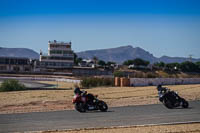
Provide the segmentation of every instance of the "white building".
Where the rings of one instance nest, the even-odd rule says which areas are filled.
[[[53,68],[51,69],[58,68],[72,68],[74,64],[74,53],[71,48],[71,42],[59,42],[55,40],[53,41],[49,41],[48,44],[48,55],[43,55],[41,51],[40,56],[40,67],[47,68]]]

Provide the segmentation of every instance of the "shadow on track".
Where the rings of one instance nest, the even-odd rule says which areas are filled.
[[[93,110],[95,111],[87,111],[83,113],[111,113],[116,111],[111,110],[105,111],[107,112],[103,112],[98,110]]]

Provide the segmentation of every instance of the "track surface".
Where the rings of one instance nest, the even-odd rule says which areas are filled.
[[[67,111],[45,112],[30,113],[20,114],[12,114],[0,115],[0,132],[4,133],[5,132],[11,132],[34,131],[48,130],[65,129],[85,128],[94,127],[102,127],[117,126],[140,125],[150,124],[171,123],[176,123],[196,121],[200,121],[200,101],[194,101],[190,103],[190,109],[170,109],[165,108],[162,104],[152,105],[133,106],[125,107],[120,107],[110,108],[108,112],[94,112],[80,113],[76,111],[70,110],[72,111]]]
[[[28,88],[41,88],[48,87],[52,86],[52,85],[41,83],[32,81],[24,80],[19,80],[19,82],[23,84]],[[1,84],[3,80],[0,78],[0,84]]]

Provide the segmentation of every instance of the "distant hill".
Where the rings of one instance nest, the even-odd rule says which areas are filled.
[[[128,45],[129,46],[124,46],[120,47],[107,49],[95,50],[86,51],[77,53],[78,57],[87,58],[85,59],[90,59],[94,57],[95,56],[102,60],[107,61],[112,61],[120,63],[122,63],[126,60],[137,58],[140,58],[151,61],[152,62],[156,61],[156,59],[153,55],[146,51],[138,47],[134,48],[132,46]]]
[[[163,61],[161,62],[170,63],[177,62],[181,63],[182,62],[190,60],[188,58],[178,57],[173,57],[163,56],[159,58],[152,56],[154,55],[143,49],[138,47],[134,48],[132,46],[128,45],[129,46],[123,46],[115,48],[105,49],[95,50],[91,50],[80,52],[77,53],[78,57],[79,57],[87,59],[92,59],[95,55],[98,59],[106,61],[113,61],[121,64],[122,63],[127,60],[138,58],[139,58],[150,61],[151,63],[158,62]],[[200,61],[200,59],[192,59],[192,61],[197,62],[195,61]]]
[[[197,62],[200,61],[200,59],[190,58],[192,59],[188,58],[180,57],[175,57],[163,56],[159,58],[158,57],[158,61],[166,62],[167,63],[171,63],[178,62],[179,63],[187,61]]]
[[[80,52],[77,53],[78,57],[81,57],[85,59],[92,59],[95,55],[98,59],[106,61],[112,61],[116,62],[120,64],[127,60],[138,58],[139,58],[150,61],[152,63],[157,62],[161,62],[170,63],[177,62],[179,63],[190,60],[194,62],[200,61],[200,59],[196,59],[192,58],[192,59],[181,57],[175,57],[163,56],[159,58],[152,56],[154,55],[143,49],[138,47],[134,48],[132,46],[128,45],[129,46],[122,46],[120,47],[107,49],[91,50]],[[0,47],[0,57],[25,57],[33,59],[39,59],[39,54],[33,50],[32,49],[24,48],[6,48]]]
[[[32,49],[24,48],[4,48],[0,47],[0,57],[25,57],[33,59],[39,59],[39,54],[33,50]]]

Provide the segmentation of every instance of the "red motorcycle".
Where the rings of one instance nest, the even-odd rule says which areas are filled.
[[[73,98],[72,102],[75,106],[75,109],[80,112],[86,112],[86,110],[90,111],[95,110],[99,110],[103,112],[106,112],[108,108],[107,104],[103,101],[96,98],[99,96],[95,95],[95,96],[92,94],[76,94]]]

